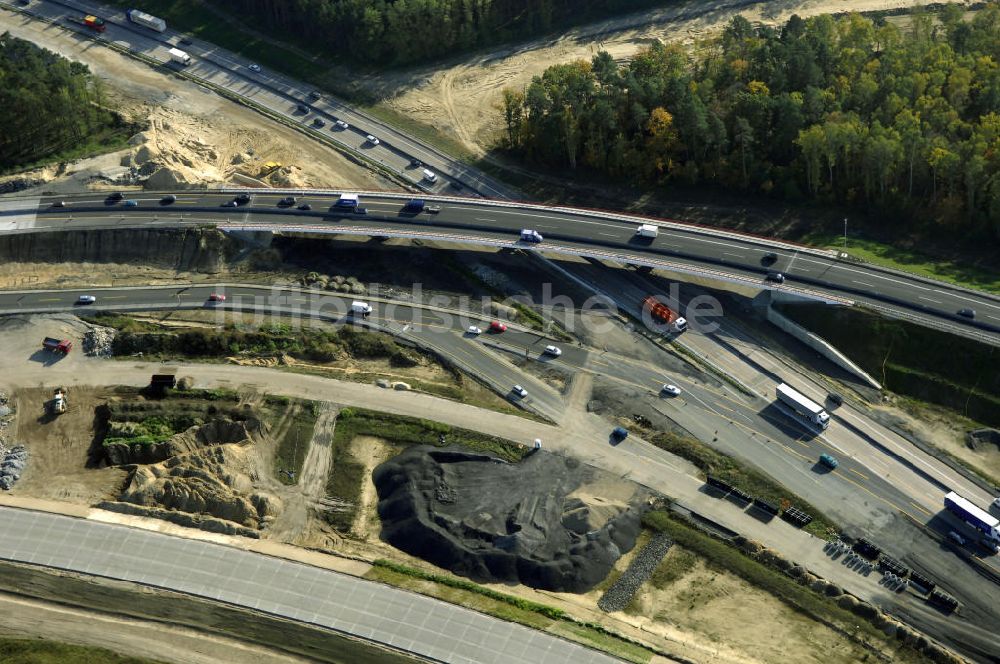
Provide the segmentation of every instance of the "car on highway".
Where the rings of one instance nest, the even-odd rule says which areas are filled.
[[[247,67],[252,71],[257,72],[261,72],[261,67],[257,64],[256,63],[252,63]]]
[[[238,205],[242,205],[249,204],[253,198],[252,194],[244,192],[237,195],[234,200]]]
[[[623,427],[619,426],[613,429],[611,433],[611,439],[615,441],[620,442],[627,438],[629,434],[628,430]]]
[[[324,120],[320,118],[315,118],[313,121],[313,125],[317,127],[317,128],[321,128],[325,127],[325,123],[326,124]]]
[[[947,534],[948,539],[958,545],[963,546],[967,543],[964,537],[955,531],[949,531]]]
[[[310,110],[308,106],[304,104],[298,104],[296,108],[297,112],[300,113],[305,114],[309,113]]]
[[[193,43],[191,39],[186,37],[182,37],[184,38],[179,39],[178,44],[181,45],[190,45]]]
[[[96,302],[96,297],[91,295],[80,295],[77,299],[77,304],[92,304]]]
[[[835,469],[839,466],[839,462],[836,458],[829,454],[824,453],[819,456],[819,463],[826,467],[830,469]]]
[[[785,282],[785,277],[783,273],[771,271],[767,273],[766,278],[767,281],[776,283],[781,284]]]
[[[678,396],[681,394],[681,390],[677,386],[670,384],[663,384],[661,391],[666,394],[673,396]]]
[[[562,350],[558,347],[554,345],[548,345],[545,347],[544,354],[550,355],[554,357],[558,357],[562,355]]]
[[[495,333],[504,333],[507,329],[507,325],[502,323],[498,321],[492,321],[489,326],[490,332]]]
[[[519,384],[515,384],[512,389],[512,391],[517,397],[524,398],[528,396],[528,391]]]
[[[358,206],[352,209],[351,211],[352,213],[358,215],[367,215],[368,212],[366,207]]]
[[[416,168],[420,168],[424,165],[422,161],[416,158],[411,158],[409,162],[410,167]]]
[[[124,206],[127,207],[137,207],[139,203],[138,202],[138,201],[133,199],[129,199],[124,201]]]
[[[285,207],[293,206],[296,202],[296,198],[293,196],[286,196],[278,201],[278,206]]]
[[[308,211],[312,210],[312,206],[307,203],[303,203],[299,205],[298,204],[297,209],[301,211]]]
[[[380,140],[376,137],[373,135],[369,134],[365,137],[367,142],[374,146],[376,146],[380,144]]]
[[[971,320],[976,318],[976,314],[975,310],[968,308],[963,308],[958,311],[957,314],[963,317]]]
[[[530,229],[522,229],[520,233],[520,242],[539,243],[543,241],[543,236],[538,231]]]
[[[321,98],[321,94],[317,91],[313,90],[315,91],[310,91],[307,96],[307,99],[311,101],[315,101],[320,99]]]
[[[54,201],[51,203],[51,207],[56,208],[61,208],[65,207],[65,202],[63,201]]]
[[[827,394],[827,400],[831,403],[839,407],[843,405],[843,396],[838,393],[832,392]]]
[[[226,296],[223,294],[217,293],[213,293],[208,296],[208,301],[213,302],[223,302],[226,300]]]
[[[467,328],[467,332],[472,335],[479,335],[482,333],[482,329],[480,327],[472,325]]]
[[[773,252],[769,252],[764,255],[761,260],[762,265],[772,265],[777,261],[778,257],[777,253]]]
[[[114,192],[109,194],[107,198],[108,201],[119,201],[124,198],[124,194],[121,192]]]
[[[162,197],[160,201],[161,205],[167,205],[175,203],[177,200],[177,196],[173,194],[169,194],[163,197]]]
[[[230,200],[221,204],[222,207],[237,207],[238,203],[234,200]]]
[[[349,128],[349,124],[346,122],[342,120],[339,119],[334,122],[335,126],[340,129],[345,130]]]

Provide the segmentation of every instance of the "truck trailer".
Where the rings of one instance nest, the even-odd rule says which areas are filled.
[[[74,343],[70,340],[61,340],[57,338],[45,337],[43,340],[42,345],[44,349],[53,352],[58,352],[64,354],[68,354],[72,349]]]
[[[687,321],[677,313],[662,303],[654,296],[650,295],[643,299],[641,303],[641,307],[643,311],[648,313],[655,321],[672,326],[676,331],[681,332],[687,328]]]
[[[67,19],[71,22],[82,25],[95,32],[102,33],[106,31],[106,23],[104,20],[93,15],[86,15],[88,16],[80,17],[72,16]]]
[[[944,498],[945,508],[966,523],[980,531],[990,540],[995,543],[1000,544],[1000,520],[972,503],[968,500],[954,492],[949,492]]]
[[[191,58],[189,54],[182,50],[175,48],[170,48],[169,53],[171,61],[186,66],[191,63]]]
[[[136,9],[129,9],[126,13],[128,19],[132,22],[158,32],[164,32],[166,29],[166,24],[164,20]]]
[[[825,430],[829,424],[829,416],[823,408],[786,384],[782,383],[777,386],[776,391],[777,399],[790,408],[796,415],[810,424]]]

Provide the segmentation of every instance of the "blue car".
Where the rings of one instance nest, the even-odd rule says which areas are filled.
[[[618,427],[614,428],[611,435],[612,439],[619,442],[624,440],[628,437],[629,433],[624,427]]]
[[[836,458],[829,454],[824,453],[820,455],[819,462],[824,466],[830,469],[835,469],[839,466],[839,462]]]
[[[127,207],[137,207],[138,205],[138,201],[130,199],[124,202],[124,206]]]

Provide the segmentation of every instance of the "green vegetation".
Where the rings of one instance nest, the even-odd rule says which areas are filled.
[[[690,461],[703,472],[719,478],[757,497],[765,499],[783,507],[794,506],[811,515],[814,519],[803,529],[823,538],[828,538],[832,532],[840,531],[836,524],[815,507],[763,474],[742,464],[737,460],[704,444],[693,438],[681,436],[671,432],[656,431],[645,438],[658,447]]]
[[[111,423],[109,431],[102,444],[106,446],[113,445],[149,445],[162,443],[174,435],[202,422],[197,418],[187,415],[182,415],[168,418],[160,415],[156,415],[138,421],[118,422]]]
[[[560,609],[496,591],[463,579],[427,572],[379,558],[373,564],[374,568],[365,578],[381,581],[427,594],[510,621],[519,623],[539,630],[548,631],[591,646],[632,662],[643,664],[649,661],[654,653],[650,650],[611,632],[606,628],[596,623],[579,622]],[[446,587],[444,589],[408,583],[408,579],[415,579]],[[447,588],[458,590],[462,593],[448,593]],[[481,597],[491,601],[486,603]]]
[[[698,556],[688,549],[674,545],[668,552],[651,576],[650,583],[658,589],[664,589],[685,575],[693,569],[698,560]]]
[[[101,444],[105,446],[123,445],[127,446],[159,444],[195,425],[200,425],[213,418],[222,416],[237,420],[246,420],[248,413],[234,407],[239,398],[233,390],[167,390],[162,398],[137,399],[140,391],[129,389],[120,391],[123,399],[110,402],[98,410],[102,433]]]
[[[5,33],[0,38],[0,124],[0,173],[16,171],[55,161],[64,161],[95,153],[115,150],[125,146],[128,138],[137,129],[126,123],[116,114],[104,107],[104,96],[99,80],[92,76],[85,65],[70,60]]]
[[[892,392],[948,407],[975,421],[992,426],[1000,426],[1000,348],[896,319],[888,319],[859,308],[835,308],[807,305],[784,305],[777,307],[781,313],[827,340]]]
[[[369,436],[376,437],[396,446],[421,445],[441,446],[441,437],[446,445],[459,445],[513,462],[519,461],[528,452],[528,448],[501,438],[459,428],[437,422],[363,409],[345,408],[340,411],[335,428],[332,453],[332,467],[327,484],[327,495],[351,505],[356,505],[366,476],[365,466],[354,459],[349,450],[350,443],[358,436]],[[327,512],[328,521],[343,532],[349,530],[354,519],[355,511]]]
[[[503,94],[507,146],[535,165],[585,170],[621,181],[637,180],[652,188],[705,184],[792,201],[810,200],[871,210],[885,235],[910,235],[926,230],[941,236],[961,234],[996,242],[1000,229],[1000,67],[996,67],[1000,8],[993,2],[965,22],[961,5],[948,5],[938,16],[939,28],[927,14],[915,13],[907,31],[857,15],[793,17],[782,27],[756,26],[736,16],[718,38],[692,56],[679,45],[655,44],[621,66],[605,51],[586,61],[550,67],[523,91],[507,89]]]
[[[34,639],[17,639],[0,637],[0,662],[7,664],[62,664],[70,661],[76,664],[154,664],[154,660],[145,659],[121,655],[106,649],[94,647],[72,645],[57,642]]]

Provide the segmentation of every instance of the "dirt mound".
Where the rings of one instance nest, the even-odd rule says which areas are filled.
[[[419,445],[376,467],[372,477],[379,496],[378,512],[382,522],[382,538],[393,546],[454,572],[481,581],[519,582],[532,587],[558,591],[584,592],[603,580],[619,557],[634,546],[640,526],[642,498],[630,487],[621,491],[632,498],[617,505],[589,498],[597,493],[585,491],[591,485],[607,486],[618,480],[597,469],[581,466],[579,461],[545,453],[534,454],[516,464],[454,448],[444,450]]]
[[[130,476],[120,501],[138,505],[209,516],[250,528],[260,528],[270,522],[280,509],[280,501],[273,495],[253,491],[254,462],[250,459],[245,447],[233,444],[224,444],[177,455],[164,462],[136,468]]]
[[[103,447],[109,461],[113,465],[146,464],[162,462],[180,454],[198,450],[207,446],[250,441],[253,437],[262,434],[262,424],[257,420],[236,421],[225,418],[215,418],[203,424],[193,426],[161,443],[145,444],[108,444]],[[109,431],[109,436],[127,437],[138,424],[133,422],[113,422]]]

